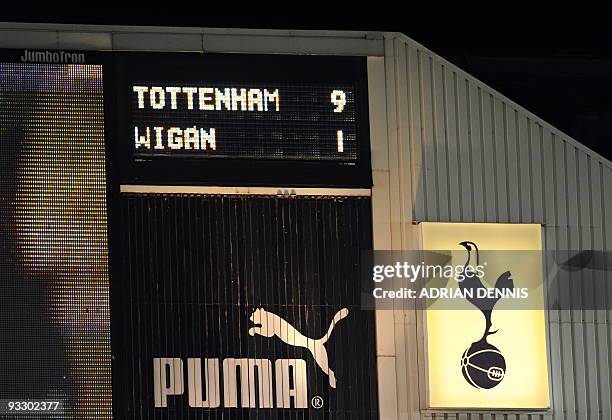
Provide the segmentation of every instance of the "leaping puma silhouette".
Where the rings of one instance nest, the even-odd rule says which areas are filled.
[[[248,332],[252,337],[256,334],[266,337],[278,336],[283,342],[292,346],[302,347],[308,349],[313,356],[318,365],[329,378],[329,383],[332,388],[336,388],[336,380],[334,372],[329,368],[327,351],[324,345],[329,339],[336,323],[337,323],[348,315],[348,309],[344,308],[338,311],[333,318],[326,334],[319,339],[312,339],[307,337],[302,334],[294,327],[281,317],[262,308],[257,308],[249,318],[256,326],[249,328]]]

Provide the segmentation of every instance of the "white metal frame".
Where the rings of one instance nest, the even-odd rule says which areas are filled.
[[[74,49],[79,50],[118,50],[247,53],[347,55],[380,56],[384,55],[382,32],[351,31],[320,31],[241,29],[154,27],[106,25],[39,24],[23,23],[0,23],[0,48]]]

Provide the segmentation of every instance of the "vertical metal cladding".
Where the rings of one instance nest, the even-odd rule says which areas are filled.
[[[290,419],[313,418],[377,418],[374,313],[360,310],[359,266],[361,249],[371,249],[371,214],[369,197],[300,197],[185,195],[173,194],[122,194],[121,213],[123,257],[120,295],[114,294],[113,304],[121,311],[120,344],[115,353],[118,364],[115,395],[120,418],[267,418]],[[328,340],[311,352],[287,335],[300,333],[314,341],[324,336],[333,322],[333,327]],[[299,386],[300,378],[295,375],[301,365],[306,367],[305,407],[287,392]],[[277,315],[288,322],[279,329],[272,326],[261,313]],[[200,378],[189,373],[196,365],[204,383],[212,384],[194,389]],[[245,380],[244,371],[255,365],[254,376]],[[294,361],[293,368],[281,369],[288,359]],[[262,371],[271,373],[270,380],[258,376]],[[273,399],[261,398],[270,390]],[[240,370],[228,370],[242,363]],[[156,382],[154,371],[163,379]]]
[[[391,198],[390,219],[400,221],[400,229],[392,235],[393,247],[409,247],[411,239],[408,226],[414,221],[528,223],[542,223],[546,249],[585,249],[610,250],[612,242],[612,168],[609,162],[558,131],[540,119],[411,40],[401,36],[385,39],[386,115],[389,159],[385,162],[389,177],[385,182]],[[548,315],[550,342],[551,375],[553,414],[523,414],[512,418],[609,418],[611,414],[612,312],[608,310],[590,311],[550,311]],[[597,296],[583,296],[579,289],[575,291],[579,299],[605,299],[609,308],[612,301],[609,288],[605,284],[611,278],[602,272],[598,280]],[[560,287],[568,287],[572,279],[569,275],[560,282]],[[459,417],[480,418],[480,414],[461,413]],[[409,363],[408,370],[397,375],[410,374],[416,368]],[[459,413],[431,413],[436,417]],[[418,407],[406,407],[412,413]]]

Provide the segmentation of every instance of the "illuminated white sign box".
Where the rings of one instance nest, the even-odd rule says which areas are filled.
[[[424,314],[426,355],[427,404],[429,408],[522,409],[545,409],[550,407],[545,309],[504,310],[504,300],[486,303],[466,300],[464,310],[436,310],[436,302]],[[462,223],[421,223],[419,230],[422,247],[427,250],[464,250],[466,253],[454,253],[454,259],[464,259],[451,264],[474,263],[480,250],[505,250],[542,251],[541,227],[537,225]],[[540,259],[535,258],[532,263],[518,262],[509,258],[503,261],[491,261],[487,266],[485,275],[480,280],[483,287],[494,287],[496,280],[509,271],[513,287],[528,288],[531,308],[544,308],[544,293],[542,287],[543,268]],[[460,288],[459,284],[449,283],[449,287]]]

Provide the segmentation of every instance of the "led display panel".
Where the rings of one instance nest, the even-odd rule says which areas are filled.
[[[347,57],[282,56],[226,54],[168,54],[127,53],[116,55],[116,71],[119,127],[117,137],[122,160],[122,183],[156,183],[225,185],[370,186],[369,139],[366,63],[365,58]]]
[[[109,282],[107,264],[107,235],[103,76],[101,64],[47,64],[27,63],[28,56],[19,60],[13,52],[0,54],[0,384],[0,418],[112,419],[111,368],[109,319]],[[66,60],[86,61],[84,53],[66,55]]]

